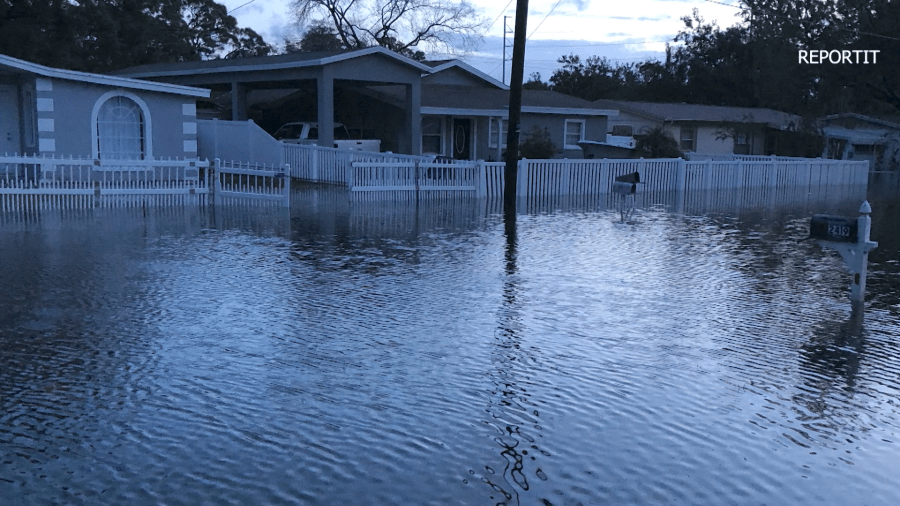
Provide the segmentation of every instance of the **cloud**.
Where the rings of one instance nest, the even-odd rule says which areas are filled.
[[[572,0],[576,7],[579,12],[583,11],[588,8],[589,4],[590,4],[590,0]]]

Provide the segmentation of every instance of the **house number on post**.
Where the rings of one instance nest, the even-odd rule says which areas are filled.
[[[870,240],[871,220],[870,215],[872,206],[865,200],[859,210],[861,216],[855,218],[824,215],[814,215],[810,222],[810,238],[815,240],[822,247],[836,250],[841,256],[853,276],[853,281],[851,285],[851,300],[855,303],[862,303],[864,299],[868,257],[868,253],[877,247],[878,243]]]

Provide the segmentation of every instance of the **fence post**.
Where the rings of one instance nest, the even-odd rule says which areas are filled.
[[[290,165],[286,164],[282,164],[282,169],[284,176],[282,179],[283,189],[282,187],[283,195],[283,206],[288,207],[290,206],[290,192],[291,186],[290,169]]]
[[[563,172],[561,179],[560,195],[567,195],[571,192],[569,187],[571,180],[571,162],[568,158],[564,159]]]
[[[476,197],[486,197],[487,193],[487,189],[486,168],[484,160],[478,160],[476,164]]]
[[[345,178],[346,178],[346,182],[348,189],[352,191],[354,184],[354,172],[353,161],[347,164]]]
[[[212,178],[212,183],[210,186],[210,191],[211,195],[210,200],[215,206],[216,201],[221,190],[221,183],[219,175],[219,170],[221,166],[221,161],[219,158],[215,158],[214,163],[211,167],[210,177]]]
[[[686,160],[683,158],[679,158],[676,169],[676,175],[675,186],[676,192],[684,192],[686,188]]]
[[[518,161],[517,166],[517,181],[516,196],[518,197],[527,196],[528,183],[527,179],[529,170],[528,169],[528,160],[523,158]]]
[[[767,182],[769,187],[773,188],[777,187],[778,183],[779,176],[779,172],[782,168],[776,163],[771,163],[772,171],[772,175]],[[789,162],[785,162],[784,165],[788,165]]]
[[[703,190],[710,190],[712,186],[711,184],[712,174],[712,160],[711,158],[706,161],[704,169],[703,180]]]
[[[319,163],[318,148],[315,146],[310,146],[310,163],[309,172],[311,180],[318,183],[318,169]]]

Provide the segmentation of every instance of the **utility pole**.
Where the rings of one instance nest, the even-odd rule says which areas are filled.
[[[524,61],[528,6],[528,0],[517,0],[515,27],[510,82],[509,118],[504,178],[504,216],[506,220],[515,220],[518,158],[518,149],[520,129],[520,120],[522,93],[522,88],[524,73]]]

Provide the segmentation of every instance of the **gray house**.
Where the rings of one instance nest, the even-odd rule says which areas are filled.
[[[794,135],[801,125],[801,117],[772,109],[718,106],[677,103],[662,103],[610,100],[598,100],[593,103],[600,109],[617,109],[621,113],[607,125],[611,139],[637,137],[654,128],[661,127],[677,141],[680,150],[688,154],[719,155],[729,154],[748,155],[765,155],[774,154],[794,156],[803,156],[794,145],[798,142]]]
[[[380,47],[373,47],[360,50],[306,53],[148,65],[117,71],[117,75],[183,85],[208,87],[220,105],[224,102],[231,121],[251,119],[272,133],[283,123],[298,121],[318,122],[320,145],[332,146],[334,122],[340,122],[349,128],[379,138],[384,149],[413,154],[418,154],[420,133],[421,75],[429,69],[425,65]]]
[[[74,157],[103,159],[197,158],[196,114],[196,99],[210,95],[207,90],[169,84],[65,70],[52,68],[0,55],[0,153]]]
[[[823,157],[832,159],[859,160],[870,160],[870,169],[878,171],[893,171],[900,170],[900,118],[878,118],[852,113],[843,113],[820,118],[818,122],[825,138]]]
[[[509,113],[509,92],[507,86],[458,60],[426,62],[432,70],[422,76],[422,153],[457,159],[482,159],[490,161],[500,161],[505,150]],[[608,117],[616,114],[615,110],[599,109],[588,101],[551,91],[523,90],[520,131],[520,139],[524,139],[534,128],[546,129],[559,152],[559,158],[583,158],[583,152],[580,144],[586,141],[605,143]]]

